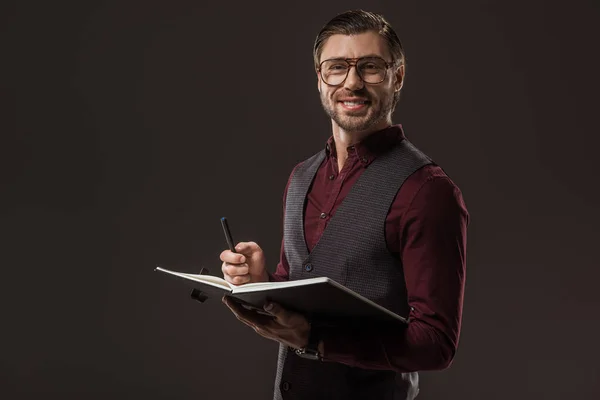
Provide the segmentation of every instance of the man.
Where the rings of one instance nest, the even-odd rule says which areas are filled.
[[[403,85],[405,70],[405,57],[401,43],[390,25],[379,15],[359,10],[340,14],[323,27],[315,42],[314,57],[318,88],[323,108],[331,118],[332,134],[323,150],[296,166],[290,176],[284,195],[284,234],[279,263],[274,275],[266,271],[264,253],[255,242],[238,243],[235,254],[227,249],[221,254],[223,278],[234,284],[327,276],[410,320],[408,326],[395,329],[372,326],[355,329],[327,325],[327,321],[311,321],[276,304],[268,304],[264,307],[273,317],[258,314],[223,299],[236,316],[263,336],[280,343],[274,399],[413,399],[418,393],[418,371],[442,369],[450,365],[458,346],[465,278],[466,234],[469,217],[460,191],[440,167],[407,141],[400,125],[392,125],[391,117]]]

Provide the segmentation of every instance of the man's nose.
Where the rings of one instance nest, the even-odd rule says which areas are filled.
[[[349,90],[353,91],[361,89],[364,85],[364,83],[358,74],[357,65],[352,65],[349,69],[347,78],[344,83],[344,87]]]

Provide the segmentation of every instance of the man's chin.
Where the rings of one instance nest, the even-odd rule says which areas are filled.
[[[365,116],[340,116],[335,121],[339,127],[347,131],[362,131],[368,129],[374,125],[375,121]]]

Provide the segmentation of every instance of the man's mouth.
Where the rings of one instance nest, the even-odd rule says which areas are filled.
[[[341,99],[338,101],[342,104],[345,109],[352,110],[356,110],[361,109],[365,107],[370,103],[368,100],[364,99]]]

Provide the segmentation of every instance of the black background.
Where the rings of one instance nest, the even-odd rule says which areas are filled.
[[[462,189],[472,220],[469,230],[467,283],[461,344],[451,369],[423,373],[420,399],[593,399],[599,396],[599,196],[597,175],[599,2],[595,1],[339,1],[204,3],[199,1],[5,2],[0,6],[1,208],[0,230],[1,314],[0,398],[270,399],[278,347],[238,322],[218,300],[195,304],[182,284],[152,271],[157,262],[194,273],[204,266],[219,274],[219,253],[226,247],[218,218],[228,216],[236,240],[255,240],[266,250],[270,271],[276,267],[280,243],[282,194],[291,167],[321,148],[332,130],[320,106],[312,62],[312,44],[320,27],[338,12],[359,7],[382,13],[395,27],[408,52],[406,83],[393,122],[402,123],[409,139],[440,163]]]

